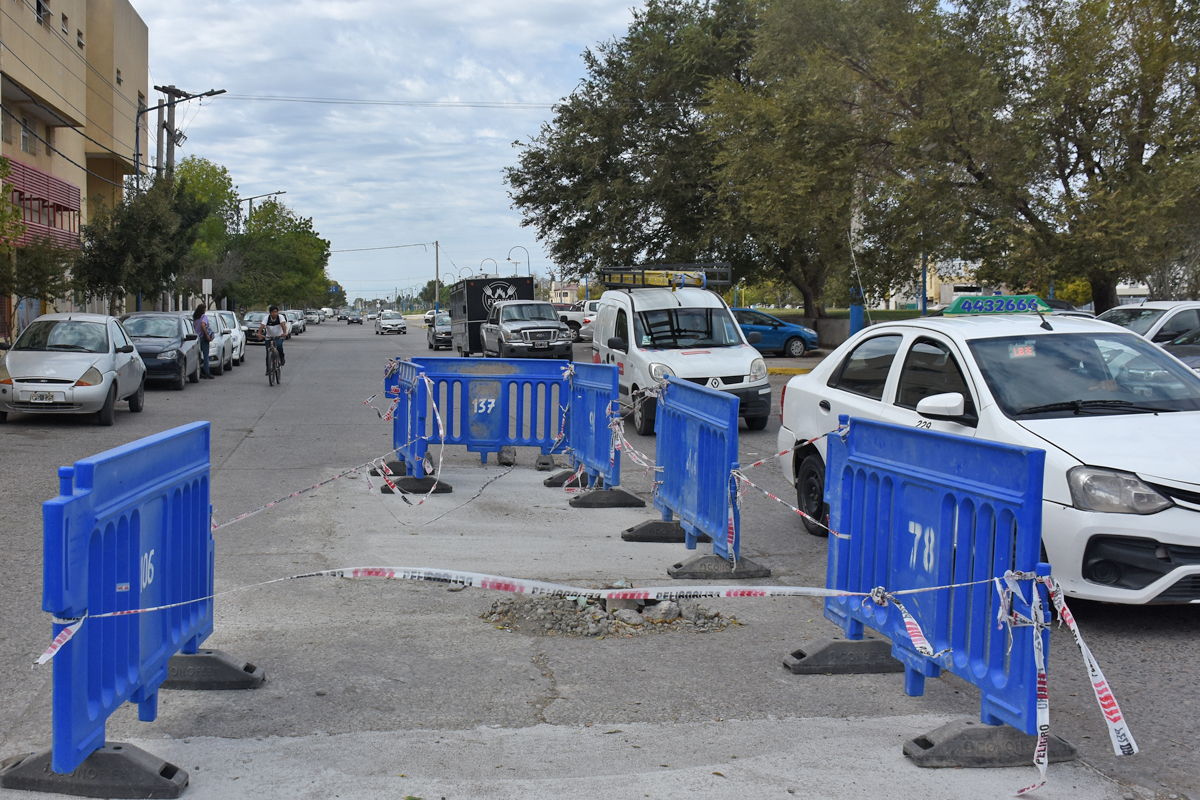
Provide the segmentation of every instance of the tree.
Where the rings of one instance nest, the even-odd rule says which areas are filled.
[[[539,239],[548,244],[552,259],[573,277],[603,267],[616,267],[646,262],[675,263],[724,259],[734,261],[738,277],[754,270],[753,250],[738,232],[728,233],[712,189],[715,145],[704,133],[705,93],[713,79],[737,76],[748,57],[754,21],[748,0],[652,0],[635,15],[626,35],[584,53],[587,78],[556,110],[554,118],[528,144],[514,143],[521,151],[517,165],[504,170],[513,203],[522,212],[522,225],[536,227]]]
[[[0,262],[0,293],[16,297],[17,304],[23,301],[51,302],[70,293],[72,286],[70,274],[71,267],[78,255],[78,251],[72,248],[63,248],[48,238],[43,238],[16,250],[15,256]],[[5,333],[11,339],[14,332],[15,319],[8,319]]]
[[[16,275],[13,260],[18,241],[27,229],[22,220],[22,211],[10,202],[0,202],[0,298],[10,298],[15,292]],[[7,158],[0,156],[0,190],[6,198],[12,197],[13,187],[7,180],[11,175],[11,167]],[[11,340],[14,324],[13,314],[9,314],[3,321],[5,335]]]
[[[253,217],[246,222],[246,230],[237,245],[242,261],[242,277],[231,289],[239,303],[250,305],[266,305],[272,303],[306,306],[318,306],[326,300],[329,284],[326,270],[330,253],[330,244],[316,233],[311,218],[300,217],[291,209],[275,200],[269,200],[258,207]]]
[[[181,283],[195,292],[199,291],[203,279],[207,278],[213,280],[213,293],[218,296],[226,295],[241,276],[242,258],[234,252],[233,241],[236,230],[238,205],[235,185],[226,168],[198,156],[190,156],[182,160],[175,171],[179,194],[198,209],[202,208],[208,213],[196,224],[196,237],[182,261]]]

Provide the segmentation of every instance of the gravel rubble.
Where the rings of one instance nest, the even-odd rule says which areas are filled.
[[[580,598],[542,597],[496,599],[480,617],[498,628],[539,636],[559,635],[603,638],[607,636],[636,636],[674,632],[706,633],[720,631],[740,624],[734,616],[724,616],[693,601],[637,601],[638,610],[625,607],[607,610],[605,600],[587,600]]]

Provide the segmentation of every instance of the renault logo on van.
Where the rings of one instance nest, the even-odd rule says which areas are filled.
[[[714,377],[710,381],[710,386],[715,389],[715,388],[719,388],[720,383],[719,379]]]
[[[493,282],[484,287],[483,292],[483,300],[485,308],[489,313],[495,304],[502,301],[517,300],[517,292],[514,286],[505,282]]]

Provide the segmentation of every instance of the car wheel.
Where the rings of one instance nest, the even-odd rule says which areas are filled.
[[[768,423],[769,415],[758,417],[749,417],[745,418],[746,423],[749,430],[758,431],[765,429]]]
[[[184,363],[180,368],[180,375],[172,382],[172,388],[176,391],[183,391],[186,385],[188,378],[184,373],[186,366],[186,358]]]
[[[798,507],[812,518],[802,517],[802,522],[807,531],[814,536],[827,537],[829,532],[827,527],[813,520],[828,524],[828,518],[824,506],[825,466],[820,456],[813,454],[803,459],[797,474],[796,486]]]
[[[427,340],[427,346],[429,350],[437,350],[432,342]]]
[[[200,379],[201,371],[201,365],[198,357],[196,366],[192,374],[188,376],[189,382],[194,384],[199,383]]]
[[[223,361],[219,360],[217,364],[211,368],[210,372],[214,375],[222,375],[224,371],[224,365]]]
[[[115,409],[116,395],[117,391],[115,385],[111,387],[105,402],[97,415],[98,424],[102,426],[113,426],[115,419]]]
[[[653,435],[656,412],[656,399],[652,397],[641,397],[640,400],[635,400],[633,412],[633,420],[635,429],[639,435]]]
[[[570,329],[572,343],[577,343],[581,341],[581,327],[578,323],[567,323]]]
[[[7,416],[8,412],[0,411],[0,424],[7,423]]]
[[[805,341],[799,337],[793,337],[786,342],[784,350],[784,354],[788,357],[795,358],[803,357],[807,351],[807,346]]]
[[[128,399],[129,410],[134,413],[141,412],[144,407],[145,380],[143,379],[139,386],[137,391],[132,395]]]

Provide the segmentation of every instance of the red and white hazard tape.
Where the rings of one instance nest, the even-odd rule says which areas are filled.
[[[833,531],[828,525],[816,519],[797,507],[780,498],[769,491],[755,484],[743,475],[740,470],[734,470],[732,474],[735,480],[753,488],[768,498],[773,500],[791,510],[805,519],[813,522],[828,531],[829,535],[839,539],[851,539],[849,535]]]

